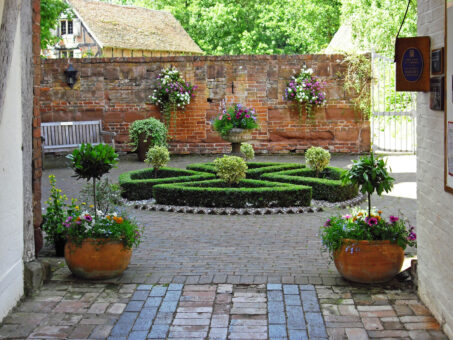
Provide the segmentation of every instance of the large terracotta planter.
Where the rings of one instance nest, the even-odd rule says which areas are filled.
[[[72,273],[76,276],[87,279],[105,279],[115,277],[123,273],[130,261],[132,253],[132,249],[125,248],[122,242],[105,240],[100,241],[95,239],[85,239],[79,247],[70,240],[66,243],[65,250],[65,259],[68,266]]]
[[[346,239],[340,249],[334,253],[334,261],[338,271],[342,276],[348,280],[361,283],[378,283],[388,281],[400,272],[404,261],[404,250],[398,245],[387,240],[383,241],[362,241]]]
[[[252,130],[248,129],[233,128],[229,131],[228,135],[222,136],[223,139],[232,143],[232,154],[240,154],[240,147],[242,142],[244,142],[248,141],[252,139]]]

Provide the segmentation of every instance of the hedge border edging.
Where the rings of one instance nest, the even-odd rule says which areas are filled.
[[[153,194],[153,187],[158,184],[183,182],[194,181],[200,181],[217,178],[214,174],[182,169],[178,168],[163,167],[158,171],[163,171],[174,172],[175,174],[179,173],[180,175],[170,177],[156,178],[132,178],[132,177],[146,174],[148,175],[152,175],[153,169],[149,168],[131,171],[123,173],[119,176],[119,184],[123,191],[122,195],[130,200],[138,200],[151,198]]]
[[[264,174],[260,177],[265,180],[302,185],[306,185],[312,187],[312,198],[318,200],[325,200],[331,202],[339,202],[351,199],[358,195],[358,187],[350,184],[344,186],[340,180],[342,173],[347,170],[341,168],[328,166],[324,171],[328,171],[327,176],[331,176],[333,178],[319,178],[313,177],[314,171],[308,168],[288,170]],[[310,176],[302,176],[302,174],[310,174]]]
[[[153,195],[157,204],[168,205],[191,205],[203,207],[225,207],[242,208],[248,205],[256,208],[274,206],[284,207],[295,206],[310,206],[312,189],[308,186],[250,179],[244,179],[239,182],[246,187],[216,187],[216,185],[224,185],[223,181],[219,179],[209,180],[189,183],[189,182],[162,184],[153,187]],[[222,195],[215,195],[220,192]]]

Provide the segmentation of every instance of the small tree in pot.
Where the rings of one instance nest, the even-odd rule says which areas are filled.
[[[133,151],[137,150],[139,160],[144,161],[146,157],[146,153],[149,148],[155,146],[167,146],[167,128],[165,124],[156,119],[151,117],[147,119],[134,121],[131,125],[129,129],[129,138],[130,138]]]

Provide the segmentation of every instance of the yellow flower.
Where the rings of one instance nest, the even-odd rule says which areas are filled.
[[[74,207],[76,208],[74,209],[79,210],[79,206],[78,205]]]
[[[84,202],[82,202],[82,205],[86,205],[86,203]]]
[[[90,207],[88,208],[94,208],[94,205],[92,204],[88,206]]]
[[[107,215],[106,217],[109,221],[111,219],[110,215]]]

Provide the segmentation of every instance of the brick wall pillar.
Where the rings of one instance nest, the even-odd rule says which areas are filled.
[[[41,65],[40,50],[40,0],[32,0],[33,14],[33,34],[32,38],[33,52],[33,121],[33,154],[32,158],[33,172],[33,222],[35,230],[35,242],[36,252],[38,252],[42,245],[42,234],[40,229],[40,225],[42,221],[41,204],[41,188],[42,166],[42,157],[41,138],[40,127],[41,123],[40,106],[39,102],[40,94]]]

